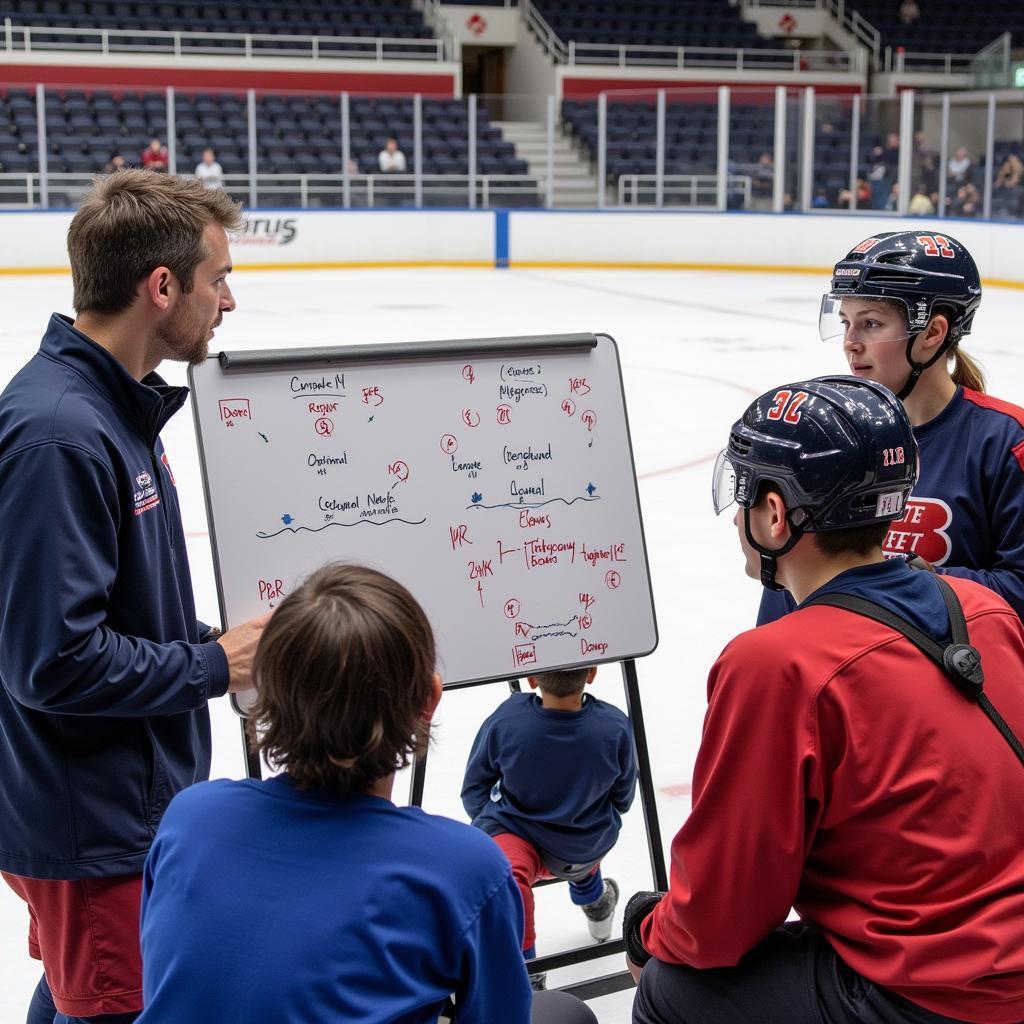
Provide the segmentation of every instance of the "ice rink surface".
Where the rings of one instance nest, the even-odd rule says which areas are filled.
[[[805,377],[846,371],[841,349],[817,339],[817,313],[825,276],[679,272],[419,270],[236,272],[230,280],[239,308],[225,318],[210,349],[276,348],[591,331],[611,334],[619,344],[660,636],[658,650],[637,664],[665,848],[689,810],[690,779],[704,710],[706,672],[728,639],[752,625],[761,587],[744,576],[735,530],[728,516],[716,519],[711,509],[710,480],[714,457],[726,441],[729,427],[758,392]],[[502,686],[494,685],[447,693],[440,707],[424,802],[426,809],[465,820],[458,795],[468,749],[479,723],[506,695]],[[34,353],[51,310],[71,313],[70,277],[4,277],[0,279],[0,386]],[[178,483],[200,619],[213,623],[219,618],[191,410],[184,409],[162,434]],[[1024,298],[1016,291],[989,288],[965,348],[982,360],[994,395],[1024,406],[1024,361],[1017,346]],[[19,900],[0,884],[0,1024],[20,1024],[40,968],[26,953],[27,912]],[[544,955],[588,942],[585,920],[560,884],[537,890],[538,952]],[[624,896],[652,884],[640,806],[637,800],[604,872],[618,880]],[[214,777],[245,774],[239,724],[225,699],[211,705],[214,728]],[[552,987],[622,969],[617,956],[550,974]],[[633,993],[623,992],[592,1002],[602,1024],[627,1023]],[[598,672],[594,695],[622,704],[619,667],[606,665]],[[173,383],[185,383],[185,368],[166,363],[160,371]],[[409,781],[399,778],[395,799],[405,800]]]

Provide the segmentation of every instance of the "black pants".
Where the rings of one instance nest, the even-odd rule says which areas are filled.
[[[871,983],[846,965],[814,926],[793,922],[778,929],[733,967],[700,970],[651,960],[644,968],[633,1006],[633,1024],[957,1024],[953,1019],[929,1012]]]

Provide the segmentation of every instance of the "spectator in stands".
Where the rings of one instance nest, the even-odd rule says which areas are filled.
[[[115,153],[104,167],[101,173],[106,174],[110,174],[127,168],[127,163],[124,156],[119,153]]]
[[[925,182],[919,182],[908,204],[908,213],[912,216],[933,216],[936,211],[935,204],[931,196],[929,188]]]
[[[948,164],[949,180],[958,185],[966,183],[970,178],[973,165],[967,148],[962,146],[957,148],[953,157]]]
[[[873,192],[871,184],[865,178],[858,178],[857,183],[857,207],[860,209],[869,209],[874,208],[873,197]],[[850,206],[853,195],[849,189],[843,189],[839,191],[838,200],[840,206]]]
[[[212,189],[223,188],[223,169],[215,157],[215,151],[208,147],[202,151],[202,158],[195,168],[195,177],[201,181],[205,188]]]
[[[154,137],[141,155],[142,168],[158,172],[168,172],[168,151],[159,138]]]
[[[910,25],[919,19],[921,12],[916,0],[903,0],[899,8],[899,18],[904,25]]]
[[[981,205],[981,198],[977,187],[971,182],[967,182],[959,187],[951,205],[951,214],[956,217],[971,218],[978,216]]]
[[[1022,190],[1024,183],[1024,163],[1017,154],[1011,152],[1001,166],[993,185],[993,212],[998,216],[1018,217],[1020,213],[1020,205]]]
[[[751,208],[755,210],[771,210],[774,192],[775,169],[772,154],[766,151],[761,153],[753,170],[751,186]]]
[[[378,156],[378,163],[381,173],[405,173],[407,169],[405,155],[398,147],[398,141],[393,135],[386,140],[385,148],[381,150]]]
[[[886,141],[884,146],[881,150],[881,161],[893,170],[898,166],[900,142],[898,133],[894,132],[889,132],[886,137]]]

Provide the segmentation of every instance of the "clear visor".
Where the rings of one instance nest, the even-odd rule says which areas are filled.
[[[822,298],[819,314],[819,333],[822,340],[827,342],[844,341],[849,337],[866,342],[887,340],[905,342],[909,336],[907,328],[908,317],[904,315],[906,304],[900,299],[866,296],[838,296],[827,292]]]
[[[727,450],[723,449],[718,455],[714,469],[712,487],[712,498],[715,514],[719,515],[736,501],[736,474],[733,465],[728,456]]]

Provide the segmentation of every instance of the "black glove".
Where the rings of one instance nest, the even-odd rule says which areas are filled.
[[[666,894],[662,892],[639,891],[630,898],[625,907],[623,923],[623,936],[627,955],[630,961],[641,967],[645,965],[651,957],[641,941],[639,931],[641,924]]]

